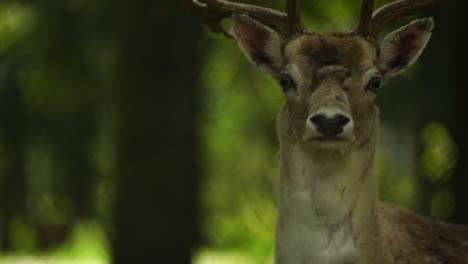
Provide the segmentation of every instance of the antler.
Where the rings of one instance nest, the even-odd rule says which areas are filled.
[[[247,4],[235,3],[223,0],[187,0],[192,8],[214,32],[222,32],[227,36],[232,37],[230,33],[224,28],[220,24],[223,19],[229,18],[234,14],[246,14],[279,33],[284,38],[286,38],[305,29],[299,15],[296,0],[287,0],[287,14],[268,8]]]
[[[364,0],[362,1],[360,18],[359,24],[356,30],[356,32],[363,36],[368,36],[370,32],[372,15],[373,10],[374,6],[374,0]]]
[[[375,11],[372,17],[372,26],[370,32],[370,37],[377,37],[383,29],[386,24],[394,21],[401,18],[405,17],[423,10],[434,6],[442,2],[444,0],[399,0],[388,4],[382,7]]]
[[[294,33],[299,33],[305,30],[305,27],[301,19],[298,6],[296,0],[287,0],[287,14],[289,25],[289,30],[288,34],[291,35],[296,34]]]
[[[373,8],[373,0],[363,0],[359,25],[355,31],[356,32],[365,37],[369,37],[373,39],[378,38],[385,25],[398,19],[405,17],[436,5],[444,0],[397,0],[385,5],[377,10],[372,14]]]

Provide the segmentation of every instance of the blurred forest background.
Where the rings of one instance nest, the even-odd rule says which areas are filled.
[[[181,1],[69,0],[18,1],[0,1],[0,263],[138,263],[253,264],[272,263],[277,180],[275,116],[283,100],[280,89],[271,78],[249,64],[232,41],[208,31]],[[468,133],[465,123],[468,110],[464,63],[467,58],[466,21],[462,12],[468,10],[466,1],[451,0],[424,14],[435,17],[436,25],[432,39],[419,62],[403,75],[388,83],[379,96],[382,120],[377,165],[380,197],[437,219],[468,224],[468,211],[464,205],[468,198]],[[353,28],[358,17],[360,1],[302,0],[302,13],[308,26],[318,32],[347,31]],[[265,5],[283,10],[284,1],[244,0],[248,3]],[[388,27],[392,30],[412,19]],[[376,1],[379,6],[388,1]]]

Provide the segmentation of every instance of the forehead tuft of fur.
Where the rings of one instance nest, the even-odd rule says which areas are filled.
[[[332,33],[330,34],[305,34],[293,40],[285,45],[284,52],[286,58],[291,59],[299,55],[307,58],[314,64],[319,67],[331,65],[338,65],[347,68],[352,68],[362,64],[367,59],[374,61],[376,57],[376,49],[372,44],[358,36],[344,33]]]

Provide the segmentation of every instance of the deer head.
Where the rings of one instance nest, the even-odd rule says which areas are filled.
[[[375,41],[386,24],[436,4],[442,0],[399,0],[388,4],[373,12],[374,0],[363,0],[359,24],[354,31],[347,33],[318,34],[305,28],[300,18],[296,1],[287,0],[287,14],[267,8],[218,0],[189,0],[192,6],[213,30],[235,38],[241,50],[252,63],[272,75],[278,82],[284,93],[286,100],[285,106],[279,113],[278,131],[280,139],[299,144],[309,151],[329,149],[342,151],[348,148],[359,146],[375,137],[378,120],[378,110],[374,102],[383,83],[390,78],[402,72],[417,60],[429,40],[433,26],[432,19],[418,19],[389,34],[379,44]],[[232,17],[232,30],[229,32],[220,26],[220,20]]]

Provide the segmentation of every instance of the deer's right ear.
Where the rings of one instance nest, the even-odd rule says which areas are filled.
[[[399,29],[391,33],[385,37],[380,46],[380,57],[377,66],[381,72],[384,78],[390,78],[402,72],[414,63],[419,57],[426,46],[431,36],[431,32],[434,26],[432,18],[426,19],[418,19]]]
[[[232,17],[232,26],[234,35],[240,48],[245,55],[252,63],[275,76],[279,75],[280,70],[284,64],[284,60],[281,51],[281,41],[277,34],[271,29],[246,15],[234,14]]]

